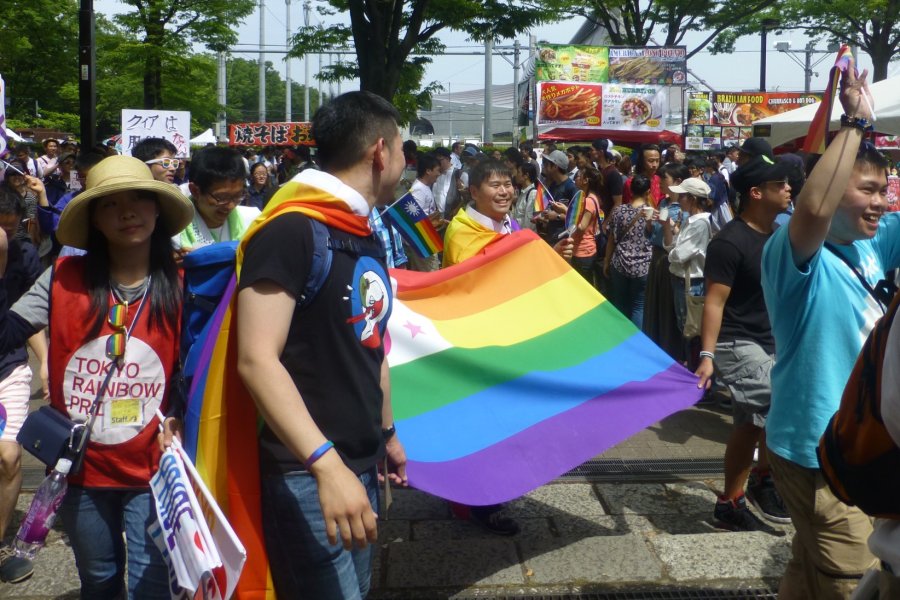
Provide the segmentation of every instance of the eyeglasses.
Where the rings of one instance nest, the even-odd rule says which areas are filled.
[[[166,170],[173,169],[171,170],[178,169],[181,163],[181,159],[169,158],[162,158],[152,159],[144,162],[148,165],[159,164]]]
[[[238,205],[241,204],[247,195],[246,189],[237,195],[226,197],[222,197],[212,193],[213,192],[206,192],[206,195],[212,199],[217,206],[226,206],[230,204]]]
[[[789,181],[786,179],[782,180],[776,180],[768,181],[764,182],[764,185],[774,185],[778,187],[784,187],[788,185],[789,185]]]
[[[109,310],[107,322],[115,331],[107,340],[106,345],[106,354],[108,358],[116,360],[124,356],[127,333],[125,323],[127,316],[128,304],[123,302],[112,305]]]

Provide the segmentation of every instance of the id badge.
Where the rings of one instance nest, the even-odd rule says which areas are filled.
[[[107,413],[106,424],[107,428],[128,427],[141,427],[144,425],[143,420],[143,402],[139,399],[131,398],[110,399]]]

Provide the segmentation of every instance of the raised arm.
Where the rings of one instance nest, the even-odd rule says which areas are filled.
[[[807,180],[796,202],[793,215],[789,222],[789,233],[795,265],[804,265],[820,249],[827,237],[833,217],[842,199],[849,182],[858,150],[864,133],[856,127],[842,127],[826,150]],[[867,70],[857,78],[854,74],[854,62],[851,58],[849,67],[841,78],[840,101],[846,115],[852,118],[871,119],[870,94],[868,102],[863,94],[868,94]]]

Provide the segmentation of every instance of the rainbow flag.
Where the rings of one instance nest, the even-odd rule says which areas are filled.
[[[812,121],[803,146],[803,151],[808,153],[823,154],[828,144],[827,136],[835,97],[839,84],[841,73],[846,72],[849,66],[852,53],[848,45],[842,45],[839,51],[834,65],[830,71],[827,86],[817,111]]]
[[[537,214],[547,210],[554,199],[545,186],[542,181],[539,180],[536,185],[536,193],[534,201],[534,213]]]
[[[522,230],[487,247],[484,253],[435,273],[390,272],[399,285],[388,332],[393,412],[397,430],[406,450],[410,485],[429,493],[469,505],[485,505],[503,502],[523,495],[674,412],[689,407],[702,397],[694,376],[659,349],[534,233]]]
[[[407,193],[382,212],[382,220],[389,224],[393,224],[406,242],[422,257],[428,257],[443,250],[443,241],[440,235],[436,230],[425,212],[417,202],[411,193]]]
[[[570,235],[574,232],[584,213],[586,204],[586,197],[583,191],[579,190],[571,200],[568,206],[566,217],[566,230]]]

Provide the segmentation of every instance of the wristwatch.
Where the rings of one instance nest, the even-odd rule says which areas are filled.
[[[383,441],[388,442],[396,433],[396,428],[393,423],[389,428],[384,428],[381,430]]]

